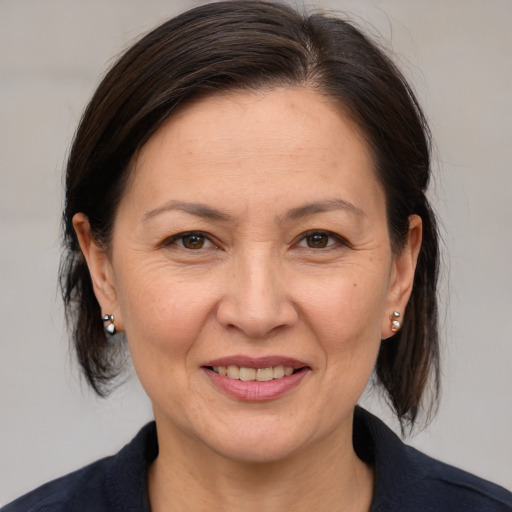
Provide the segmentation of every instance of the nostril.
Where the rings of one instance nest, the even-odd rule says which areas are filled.
[[[224,329],[241,331],[251,338],[266,339],[282,329],[293,325],[297,320],[298,316],[292,305],[284,304],[273,308],[269,308],[263,311],[263,306],[259,309],[255,308],[244,307],[243,303],[235,304],[220,304],[217,313],[217,319]]]

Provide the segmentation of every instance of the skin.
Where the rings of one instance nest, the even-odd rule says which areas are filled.
[[[392,336],[390,316],[394,310],[403,312],[410,294],[421,237],[421,219],[411,216],[408,242],[398,256],[391,250],[383,191],[374,172],[371,155],[358,126],[339,112],[331,101],[306,88],[285,88],[255,93],[231,93],[202,99],[169,119],[139,152],[116,216],[111,247],[108,255],[92,238],[86,216],[78,213],[73,220],[103,313],[114,313],[118,330],[125,330],[136,372],[152,402],[157,425],[160,453],[149,473],[148,484],[152,510],[212,510],[238,511],[275,510],[368,510],[372,499],[373,471],[356,457],[352,444],[353,410],[374,368],[381,340]],[[255,357],[282,355],[303,361],[310,369],[297,387],[277,398],[257,403],[229,397],[212,384],[201,367],[206,361],[237,354]],[[205,233],[204,238],[192,239],[175,236],[190,231]],[[216,215],[191,210],[190,203],[205,205]]]

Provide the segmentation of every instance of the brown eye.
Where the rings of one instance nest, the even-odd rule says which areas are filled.
[[[161,248],[168,250],[172,250],[177,248],[181,248],[190,251],[208,250],[215,249],[216,245],[212,241],[211,237],[206,233],[198,231],[191,231],[189,232],[182,232],[164,240],[160,245]]]
[[[185,248],[194,250],[195,249],[202,249],[205,243],[205,236],[198,234],[188,234],[190,235],[185,235],[181,237],[182,244]]]
[[[326,248],[329,244],[329,238],[330,238],[327,234],[323,233],[316,233],[310,235],[306,237],[306,242],[308,247],[317,249]]]

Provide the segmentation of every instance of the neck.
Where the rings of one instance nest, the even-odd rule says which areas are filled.
[[[280,511],[293,508],[294,512],[327,511],[340,511],[360,512],[369,510],[373,485],[373,471],[358,458],[354,451],[352,443],[352,431],[343,433],[335,432],[328,438],[284,460],[254,463],[229,460],[206,447],[197,448],[197,440],[169,434],[158,426],[159,455],[150,468],[148,476],[148,487],[152,512],[189,512],[209,512],[215,503],[215,510],[226,512]]]

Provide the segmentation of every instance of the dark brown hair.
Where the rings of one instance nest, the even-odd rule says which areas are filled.
[[[83,116],[72,147],[67,165],[65,207],[63,216],[65,251],[61,261],[60,281],[68,319],[79,360],[88,381],[98,394],[106,395],[111,381],[120,371],[117,344],[107,342],[87,267],[71,222],[75,213],[82,212],[88,217],[94,238],[108,247],[117,207],[130,171],[129,161],[165,120],[181,106],[201,96],[232,90],[255,90],[283,86],[306,86],[333,99],[361,128],[371,149],[377,175],[385,191],[392,246],[396,253],[403,247],[408,231],[408,217],[416,213],[423,219],[423,241],[416,272],[413,292],[403,318],[403,328],[392,338],[382,342],[375,372],[377,382],[382,385],[402,426],[415,424],[424,390],[430,381],[435,405],[439,388],[439,359],[437,317],[438,238],[435,219],[425,194],[430,175],[430,136],[427,124],[415,96],[400,72],[382,50],[350,23],[340,18],[320,13],[304,14],[278,3],[254,1],[232,1],[209,4],[193,9],[166,22],[148,34],[124,53],[101,82]]]

